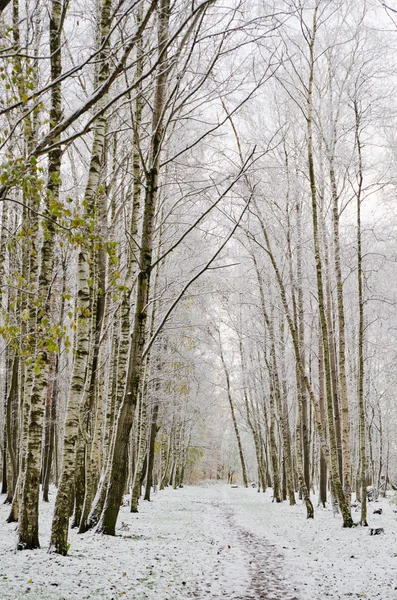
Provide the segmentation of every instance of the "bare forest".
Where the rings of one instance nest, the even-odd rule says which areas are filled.
[[[158,598],[315,599],[359,597],[397,599],[397,542],[397,164],[397,3],[372,0],[79,0],[0,0],[0,474],[1,490],[0,598]],[[198,561],[217,544],[221,571],[224,548],[235,552],[236,575],[211,576],[200,584],[185,578],[178,593],[142,582],[122,591],[89,584],[85,595],[71,588],[34,589],[35,575],[21,575],[29,555],[40,564],[71,560],[78,543],[97,559],[126,552],[119,537],[129,537],[130,549],[175,512],[194,510],[196,517],[153,534],[145,552],[152,552],[177,530]],[[364,572],[378,559],[369,582],[349,592],[344,584],[362,576],[339,575],[340,589],[313,587],[302,574],[288,576],[289,547],[302,543],[287,537],[295,527],[305,527],[302,539],[322,539],[321,556],[355,558],[362,551]],[[262,575],[241,569],[248,551],[263,568]],[[207,532],[223,528],[226,542],[207,540]],[[263,554],[267,539],[278,550]],[[363,551],[377,543],[373,559]],[[202,525],[204,539],[193,540]]]

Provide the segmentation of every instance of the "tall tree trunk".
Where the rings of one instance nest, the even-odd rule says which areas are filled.
[[[7,240],[8,220],[8,204],[5,200],[2,204],[2,214],[0,234],[0,307],[1,313],[6,307],[6,300],[7,300],[5,287],[6,281]],[[7,446],[8,428],[7,430],[8,410],[8,387],[7,376],[4,379],[4,394],[3,398],[4,404],[4,417],[5,415],[3,434],[3,446],[2,479],[1,494],[6,494],[8,490],[7,471],[7,459],[8,455]],[[5,356],[6,372],[8,372],[9,354],[8,349],[4,348]]]
[[[318,359],[319,385],[319,392],[320,406],[321,418],[325,429],[325,409],[324,386],[323,350],[321,339],[321,333],[319,330]],[[320,450],[320,473],[319,496],[319,505],[321,504],[325,509],[327,500],[327,466],[325,458],[322,452]]]
[[[76,447],[79,423],[79,407],[83,396],[86,380],[87,362],[89,354],[91,317],[90,312],[90,291],[89,287],[90,271],[90,262],[95,256],[95,241],[89,231],[88,249],[82,243],[78,257],[78,288],[76,312],[77,329],[76,334],[75,357],[65,425],[62,470],[54,511],[51,534],[50,549],[62,555],[67,555],[68,548],[69,504],[75,465]],[[103,114],[95,122],[94,136],[88,178],[84,198],[85,216],[90,222],[95,211],[96,202],[100,178],[103,155],[105,144],[106,118]],[[102,49],[99,55],[99,64],[98,85],[106,81],[109,74],[108,52],[109,48],[109,35],[111,24],[111,0],[105,0],[101,8],[100,33],[100,41]],[[100,104],[105,106],[106,100],[106,94],[101,100]]]
[[[296,202],[296,219],[298,238],[296,253],[297,257],[297,301],[295,326],[298,333],[300,360],[304,368],[306,363],[305,352],[305,338],[304,315],[303,276],[302,237],[302,206],[298,199]],[[306,390],[302,376],[300,375],[298,395],[298,402],[301,406],[300,422],[302,431],[300,438],[302,443],[303,459],[303,471],[305,480],[305,484],[309,495],[311,486],[310,467],[309,433],[308,424],[308,407]]]
[[[71,528],[78,528],[80,523],[84,505],[86,478],[86,458],[85,447],[83,437],[80,432],[76,443],[74,475],[71,488],[69,495],[68,516],[72,516]]]
[[[17,354],[15,354],[12,361],[11,378],[8,388],[6,414],[6,434],[7,438],[6,443],[6,447],[9,458],[11,470],[10,471],[11,477],[7,477],[7,492],[8,498],[12,499],[17,483],[18,471],[17,456],[15,450],[14,443],[17,436],[17,432],[13,426],[13,411],[16,409],[18,397],[18,382],[19,358]],[[6,464],[6,455],[4,455],[4,460]]]
[[[361,210],[363,177],[362,152],[360,134],[360,115],[357,100],[354,101],[355,121],[355,139],[357,148],[358,160],[358,187],[356,195],[357,219],[357,272],[358,294],[359,321],[358,336],[358,398],[359,420],[360,457],[361,497],[361,513],[360,524],[367,527],[367,502],[366,479],[367,462],[366,455],[366,436],[365,413],[364,390],[364,312],[362,252],[361,221]]]
[[[291,450],[291,444],[290,429],[288,411],[287,384],[285,374],[283,372],[282,396],[279,409],[283,432],[283,438],[285,462],[286,480],[287,492],[290,506],[296,505],[293,479],[293,472]]]
[[[48,502],[49,487],[52,467],[54,461],[54,474],[57,470],[56,463],[57,455],[56,451],[57,439],[57,412],[59,389],[60,361],[60,357],[61,337],[58,340],[58,353],[54,354],[55,360],[53,371],[53,383],[50,404],[49,443],[47,459],[47,463],[45,464],[43,486],[43,500]],[[64,321],[67,269],[66,264],[62,264],[62,283],[60,292],[61,302],[59,321],[62,326]]]
[[[36,315],[36,336],[39,340],[37,346],[38,350],[35,367],[35,374],[31,397],[27,445],[26,463],[19,516],[18,541],[18,549],[30,549],[39,548],[38,513],[42,444],[43,423],[50,365],[50,353],[47,326],[52,280],[54,250],[55,222],[52,206],[59,198],[62,150],[58,147],[49,152],[48,177],[45,214],[47,218],[43,222],[44,237],[41,249],[41,265],[38,283],[38,296],[42,305]],[[62,68],[61,57],[62,5],[60,0],[52,0],[50,22],[51,78],[53,82],[61,76]],[[51,101],[50,122],[57,124],[62,118],[62,103],[60,82],[51,87]],[[35,265],[33,271],[39,266]],[[55,339],[52,344],[57,344]],[[39,197],[37,201],[39,207]]]
[[[30,190],[28,185],[23,192],[23,206],[21,231],[23,232],[21,269],[24,285],[31,285],[33,289],[37,290],[38,252],[37,244],[39,227],[37,215],[33,215],[31,210],[35,204],[38,209],[39,200],[36,187],[33,182]],[[21,369],[20,388],[21,392],[20,407],[21,420],[20,437],[20,451],[19,472],[10,513],[6,522],[14,522],[18,520],[26,462],[27,435],[29,422],[30,400],[33,378],[34,361],[21,360]],[[32,342],[28,333],[33,326],[32,319],[35,309],[32,301],[34,297],[30,294],[21,294],[19,298],[21,305],[21,314],[25,315],[24,319],[20,319],[21,338],[20,349],[22,355],[35,355],[35,338]],[[23,119],[24,158],[28,156],[34,143],[36,119],[31,118],[30,114]],[[15,48],[20,48],[20,33],[19,0],[13,0],[13,40]],[[18,93],[21,100],[26,92],[27,77],[20,77],[18,81]],[[24,73],[24,67],[20,54],[15,52],[14,61],[15,72]],[[37,172],[34,165],[27,165],[26,170],[34,183]]]
[[[100,362],[100,351],[105,322],[105,314],[107,261],[105,245],[107,240],[107,202],[106,193],[100,193],[98,212],[99,216],[98,230],[99,248],[97,252],[97,272],[95,318],[95,322],[93,334],[93,346],[92,359],[90,367],[90,380],[87,393],[87,402],[84,402],[81,411],[85,419],[85,429],[84,433],[85,445],[85,463],[86,467],[84,505],[78,532],[83,533],[88,529],[88,518],[94,496],[97,479],[97,467],[96,444],[100,427],[98,420],[98,410],[102,414],[100,404],[103,392],[99,390],[99,382],[102,369]]]
[[[136,462],[133,477],[132,488],[131,493],[130,512],[138,513],[138,504],[141,493],[142,478],[145,458],[147,453],[147,442],[146,429],[147,419],[146,415],[147,403],[147,384],[145,380],[142,391],[139,397],[138,410],[138,415],[136,427],[137,431],[137,441]],[[144,378],[146,381],[149,375],[147,372]]]
[[[105,503],[97,530],[110,535],[115,535],[116,523],[128,473],[128,443],[142,375],[142,355],[146,339],[147,308],[149,297],[153,242],[153,233],[158,185],[163,127],[164,109],[166,101],[167,74],[167,58],[166,45],[168,38],[169,17],[170,5],[169,0],[161,0],[158,15],[158,53],[159,59],[155,90],[150,157],[150,167],[147,173],[139,264],[140,270],[138,276],[133,328],[125,394],[118,414],[110,473]]]
[[[306,485],[306,481],[304,476],[303,459],[302,431],[301,423],[303,407],[300,383],[301,379],[301,375],[298,368],[296,374],[297,379],[298,395],[298,413],[296,427],[296,459],[298,475],[299,488],[306,506],[307,515],[307,519],[314,518],[314,509],[310,497],[310,492]]]
[[[332,159],[330,163],[330,176],[333,206],[332,210],[333,220],[334,260],[336,282],[338,317],[338,332],[339,336],[338,355],[339,377],[341,409],[342,440],[342,454],[343,484],[347,503],[350,505],[351,499],[351,472],[350,449],[350,431],[346,368],[345,316],[343,292],[343,284],[341,266],[340,248],[339,227],[339,215],[338,196],[332,154]]]
[[[329,337],[330,365],[333,403],[334,415],[335,431],[337,446],[339,473],[341,483],[343,480],[343,471],[342,448],[342,437],[338,388],[339,386],[336,359],[335,344],[334,331],[333,327],[331,310],[332,300],[330,288],[330,283],[328,280],[327,285],[328,290],[327,293],[328,298],[327,303],[327,317]]]
[[[158,431],[158,426],[157,422],[159,409],[159,404],[156,398],[155,404],[153,408],[148,448],[148,460],[147,471],[146,486],[145,491],[144,500],[150,501],[150,497],[151,489],[153,482],[153,472],[155,452],[155,444],[156,438]]]
[[[156,361],[156,368],[154,389],[153,393],[155,397],[150,430],[149,432],[148,451],[146,487],[145,489],[144,500],[150,501],[151,489],[153,481],[153,474],[155,454],[155,442],[159,427],[157,423],[159,411],[159,397],[161,390],[161,379],[162,363],[161,356],[163,343],[162,345],[161,338],[157,340],[158,346]],[[163,223],[164,210],[162,206],[160,214],[160,223],[158,240],[157,259],[159,259],[162,247]],[[150,330],[150,337],[152,337],[155,329],[157,306],[158,302],[154,300],[152,310]],[[153,289],[154,298],[156,298],[157,294],[160,271],[159,262],[156,267]],[[151,353],[146,357],[149,365]]]

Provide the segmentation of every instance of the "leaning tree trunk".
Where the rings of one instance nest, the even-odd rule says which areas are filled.
[[[233,425],[236,437],[238,448],[243,479],[244,486],[248,488],[248,480],[245,461],[243,451],[240,434],[238,426],[232,397],[231,392],[230,379],[228,370],[224,358],[220,336],[219,333],[219,340],[220,356],[225,376],[226,382],[226,389],[231,413]]]

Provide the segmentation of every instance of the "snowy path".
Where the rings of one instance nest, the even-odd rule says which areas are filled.
[[[277,548],[269,543],[265,537],[257,535],[245,528],[236,524],[235,515],[232,505],[225,503],[222,505],[218,505],[221,509],[229,527],[237,536],[237,542],[248,559],[250,579],[251,579],[250,585],[247,591],[240,600],[298,600],[296,587],[292,589],[292,584],[288,582],[285,572],[283,556]]]
[[[232,488],[222,485],[184,487],[176,491],[169,489],[155,495],[151,503],[141,502],[139,515],[131,514],[126,506],[121,509],[119,524],[126,523],[116,537],[102,536],[90,532],[80,537],[74,530],[70,536],[71,547],[68,557],[47,554],[46,549],[49,538],[54,495],[50,496],[51,504],[42,505],[40,527],[41,551],[16,552],[16,526],[4,523],[10,507],[0,504],[0,600],[86,600],[90,599],[165,600],[215,599],[242,600],[353,600],[359,598],[369,600],[397,600],[397,514],[387,499],[375,505],[383,507],[383,515],[373,515],[374,504],[369,504],[369,522],[372,527],[385,527],[385,535],[370,537],[368,530],[360,527],[349,530],[342,529],[340,518],[334,518],[331,510],[317,510],[315,521],[306,521],[304,505],[290,507],[285,503],[277,505],[271,502],[271,493],[259,494],[254,489]]]
[[[221,493],[230,489],[213,487],[206,503],[213,507],[213,515],[219,514],[215,517],[217,531],[219,536],[230,543],[222,543],[221,539],[217,540],[219,556],[223,550],[223,558],[226,558],[226,565],[219,559],[213,574],[215,581],[222,578],[219,574],[223,572],[222,582],[224,590],[216,590],[214,584],[209,591],[212,595],[206,597],[218,598],[222,594],[233,600],[299,600],[296,591],[288,582],[284,570],[283,556],[277,548],[269,543],[264,536],[257,535],[243,526],[239,526],[236,521],[233,499],[224,492],[220,500]],[[229,585],[231,589],[227,592],[225,588]],[[231,552],[231,542],[235,551]]]

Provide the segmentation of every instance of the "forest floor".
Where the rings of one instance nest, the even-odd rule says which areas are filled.
[[[177,600],[226,598],[230,600],[341,600],[359,598],[370,600],[397,600],[397,514],[387,498],[368,505],[369,527],[384,527],[385,534],[370,537],[368,528],[342,529],[340,517],[334,517],[330,509],[317,509],[314,521],[305,520],[305,506],[272,503],[270,490],[264,494],[253,489],[235,488],[224,485],[186,486],[176,491],[169,489],[153,495],[153,502],[141,502],[139,514],[131,514],[127,506],[120,510],[118,535],[114,538],[89,532],[79,536],[74,530],[70,537],[71,546],[67,558],[47,553],[55,491],[50,498],[50,503],[41,505],[40,528],[41,550],[16,552],[16,527],[4,523],[10,507],[0,504],[0,600],[69,600],[90,598],[140,600]],[[383,515],[373,515],[373,509],[383,508]],[[360,513],[353,513],[357,521]]]

